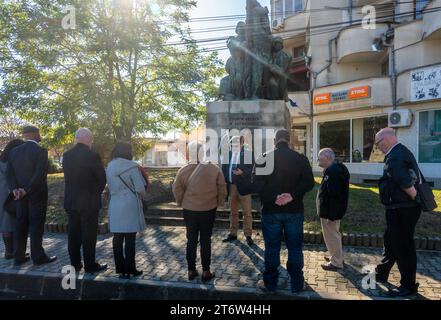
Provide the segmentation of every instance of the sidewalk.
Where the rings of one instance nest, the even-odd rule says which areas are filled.
[[[252,247],[247,246],[242,235],[233,243],[222,243],[222,239],[228,234],[227,230],[215,230],[213,237],[212,254],[212,269],[216,274],[216,279],[207,285],[201,284],[200,279],[188,282],[185,255],[186,240],[184,227],[150,226],[137,240],[137,268],[144,271],[143,277],[127,281],[119,279],[114,272],[114,268],[111,235],[99,236],[97,246],[97,257],[100,263],[109,263],[108,271],[95,275],[81,275],[78,280],[80,292],[69,292],[61,289],[62,267],[69,264],[67,249],[67,237],[63,234],[45,234],[44,245],[49,255],[57,255],[58,259],[55,263],[38,267],[28,263],[21,267],[14,267],[10,260],[0,259],[0,291],[22,293],[21,290],[41,293],[50,292],[60,298],[87,298],[190,299],[214,298],[219,299],[260,299],[264,298],[309,299],[382,299],[386,298],[384,285],[378,285],[376,289],[366,291],[362,287],[362,281],[365,275],[361,273],[363,268],[369,265],[374,266],[381,260],[381,249],[373,248],[345,247],[345,270],[339,273],[323,271],[320,266],[324,261],[325,247],[321,245],[304,245],[305,266],[304,270],[308,290],[297,295],[292,295],[289,290],[289,277],[285,268],[287,256],[286,249],[282,248],[282,264],[278,295],[267,296],[258,292],[255,286],[264,268],[263,251],[264,246],[261,234],[255,236],[256,244]],[[418,272],[417,276],[420,287],[419,295],[412,299],[441,299],[441,252],[418,251]],[[390,280],[393,285],[399,285],[399,271],[394,267]],[[4,249],[2,243],[0,253],[3,258]],[[50,288],[42,288],[50,284]]]

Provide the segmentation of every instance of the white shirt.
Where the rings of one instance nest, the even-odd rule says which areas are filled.
[[[233,182],[232,175],[232,169],[233,165],[237,165],[239,163],[240,153],[241,152],[235,152],[237,153],[233,153],[232,156],[230,163],[229,170],[229,182],[231,183]]]

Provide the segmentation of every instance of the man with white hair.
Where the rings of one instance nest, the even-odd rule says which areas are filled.
[[[327,271],[338,271],[344,267],[343,259],[342,238],[340,230],[340,223],[347,210],[349,194],[349,185],[350,175],[348,170],[345,165],[335,160],[335,154],[331,148],[321,149],[318,155],[319,166],[324,168],[322,183],[317,194],[317,211],[320,216],[324,240],[330,255],[324,259],[328,262],[322,265],[322,268]]]
[[[376,134],[375,144],[385,155],[383,175],[379,182],[380,198],[386,209],[386,230],[384,236],[384,246],[383,259],[376,269],[376,282],[387,282],[390,271],[396,262],[401,275],[400,287],[389,291],[389,295],[395,297],[403,297],[417,293],[419,285],[416,281],[417,259],[414,238],[415,228],[421,213],[419,198],[415,185],[420,183],[419,168],[415,158],[409,149],[399,143],[394,130],[386,127]]]
[[[75,134],[75,146],[63,155],[63,166],[65,181],[65,188],[64,207],[67,213],[69,226],[68,235],[68,249],[72,266],[79,272],[82,268],[80,247],[83,247],[84,267],[86,272],[93,273],[105,270],[108,265],[96,263],[95,258],[99,210],[101,209],[101,196],[106,184],[106,177],[105,170],[99,155],[91,150],[93,139],[93,134],[88,128],[81,128]]]

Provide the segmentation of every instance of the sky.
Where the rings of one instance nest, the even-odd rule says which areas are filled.
[[[197,0],[198,4],[196,8],[192,10],[190,14],[192,19],[203,17],[213,17],[239,15],[246,15],[246,0]],[[226,27],[230,26],[233,27],[240,21],[245,21],[244,17],[237,19],[224,19],[215,21],[203,22],[197,23],[193,21],[190,25],[192,30],[197,31],[203,29],[213,29],[221,27]],[[228,30],[225,30],[200,33],[193,33],[193,39],[205,39],[223,37],[234,36],[236,31],[232,28]],[[226,47],[226,42],[224,39],[223,41],[207,43],[201,43],[199,47],[206,48]],[[218,53],[225,63],[229,56],[229,50],[223,50]],[[258,0],[262,6],[267,6],[270,11],[270,0]]]

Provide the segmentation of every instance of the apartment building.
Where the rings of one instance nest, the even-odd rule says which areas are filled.
[[[285,49],[295,57],[290,71],[289,86],[290,106],[292,117],[292,131],[295,148],[312,159],[314,170],[317,174],[321,171],[317,164],[317,152],[324,147],[330,147],[334,149],[338,158],[347,164],[354,182],[358,183],[375,181],[382,173],[384,156],[374,147],[374,134],[387,125],[395,127],[400,141],[410,148],[415,155],[425,176],[437,187],[441,187],[441,0],[400,0],[396,1],[342,0],[272,0],[271,5],[271,17],[273,32],[284,39]],[[375,13],[376,19],[367,19]]]

